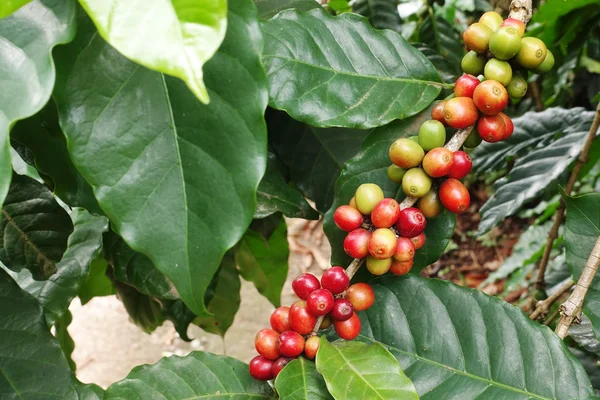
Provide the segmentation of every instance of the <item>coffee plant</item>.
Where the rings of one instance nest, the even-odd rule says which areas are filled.
[[[340,0],[237,0],[187,1],[22,0],[0,2],[0,204],[0,399],[289,399],[594,399],[600,387],[600,282],[593,278],[600,262],[600,66],[600,4],[599,0],[533,2]],[[68,332],[71,300],[116,294],[137,326],[149,333],[169,319],[184,341],[191,323],[223,338],[240,307],[240,277],[249,282],[276,308],[253,340],[257,355],[248,364],[233,358],[200,351],[134,368],[126,378],[105,388],[79,382],[71,355],[75,346]],[[471,212],[479,219],[477,237],[484,238],[503,221],[525,220],[510,256],[480,284],[480,289],[505,281],[496,296],[428,276],[424,270],[450,250],[458,235],[457,220]],[[318,277],[308,271],[294,278],[291,285],[298,301],[282,306],[281,293],[289,271],[285,217],[321,220],[332,250],[331,266]],[[481,208],[472,190],[483,185],[489,194]]]

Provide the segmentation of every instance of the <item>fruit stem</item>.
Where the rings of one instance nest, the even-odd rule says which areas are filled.
[[[510,12],[508,17],[522,21],[526,26],[531,18],[532,14],[532,0],[512,0],[509,7]]]
[[[534,320],[538,318],[539,316],[544,315],[548,312],[551,305],[566,292],[575,284],[570,278],[569,281],[562,286],[552,295],[546,299],[537,303],[537,306],[535,310],[529,317]]]

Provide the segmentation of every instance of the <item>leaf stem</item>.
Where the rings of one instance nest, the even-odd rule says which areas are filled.
[[[546,299],[537,303],[537,306],[533,313],[529,317],[534,320],[538,318],[538,317],[547,313],[551,305],[566,292],[575,284],[573,280],[569,279],[569,281],[562,286],[552,295]]]

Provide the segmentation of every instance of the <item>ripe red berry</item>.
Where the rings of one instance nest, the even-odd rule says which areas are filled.
[[[487,115],[495,115],[502,111],[506,106],[508,102],[508,94],[506,89],[500,82],[493,80],[486,80],[476,87],[473,96],[473,102],[478,110]]]
[[[493,32],[488,26],[481,23],[473,23],[467,28],[463,34],[463,39],[468,50],[472,50],[478,53],[483,53],[488,50],[489,42]]]
[[[457,151],[453,153],[454,164],[448,175],[450,178],[461,179],[465,177],[470,171],[472,167],[472,160],[466,152],[462,151]]]
[[[353,312],[353,315],[348,319],[344,321],[334,321],[334,327],[337,334],[342,338],[346,340],[352,340],[358,336],[360,332],[361,326],[360,320],[357,314]]]
[[[333,216],[335,224],[343,231],[349,232],[355,229],[360,228],[363,222],[363,216],[358,210],[354,208],[349,205],[342,205],[336,209]]]
[[[310,294],[307,300],[308,309],[312,315],[319,316],[324,315],[330,312],[333,307],[334,303],[334,298],[332,294],[329,290],[325,289],[317,289]]]
[[[423,213],[417,208],[411,207],[405,209],[401,211],[396,227],[400,235],[409,238],[416,236],[423,232],[426,226],[427,221]]]
[[[258,353],[262,356],[270,360],[276,360],[280,355],[279,351],[277,347],[277,341],[279,337],[279,333],[272,329],[262,329],[256,334],[255,339],[255,347]]]
[[[415,247],[416,251],[417,250],[423,247],[425,243],[426,239],[424,233],[421,233],[421,234],[410,239]]]
[[[255,379],[265,381],[269,380],[273,378],[272,370],[273,362],[261,356],[256,356],[250,361],[249,368],[250,375]]]
[[[299,300],[291,305],[289,317],[290,317],[290,323],[292,330],[302,335],[310,333],[314,327],[316,323],[316,318],[309,310],[306,302],[302,300]],[[292,356],[284,354],[289,357]]]
[[[505,134],[501,140],[505,140],[509,138],[512,134],[514,131],[514,125],[511,118],[507,115],[501,112],[499,114],[502,118],[505,124],[506,130],[505,129]]]
[[[304,349],[304,353],[307,359],[314,359],[316,355],[319,348],[320,342],[320,337],[318,336],[311,336],[307,339],[306,340]]]
[[[466,97],[459,97],[451,99],[447,102],[444,108],[445,122],[451,127],[458,129],[462,129],[474,124],[476,121],[479,115],[473,99]],[[480,83],[477,87],[481,87]]]
[[[354,311],[352,304],[348,299],[344,298],[337,298],[335,302],[330,314],[333,319],[339,321],[344,321],[350,318]]]
[[[383,260],[391,257],[395,251],[397,238],[395,234],[389,229],[385,228],[381,228],[375,230],[372,234],[371,239],[368,246],[369,253],[375,258]]]
[[[395,253],[393,254],[393,258],[398,261],[404,261],[413,260],[415,253],[415,247],[411,239],[404,237],[398,237]]]
[[[407,274],[411,269],[413,265],[414,261],[415,260],[410,260],[408,261],[394,261],[391,266],[390,270],[393,274],[401,276]]]
[[[440,122],[445,125],[446,124],[444,114],[444,108],[447,101],[443,100],[439,102],[433,107],[431,114],[432,119],[437,121]]]
[[[483,116],[478,120],[477,125],[477,131],[480,137],[485,141],[490,143],[494,143],[502,140],[502,139],[506,134],[506,127],[503,118],[498,114],[496,115],[489,115]]]
[[[454,91],[455,97],[466,97],[473,98],[473,93],[475,89],[480,83],[479,79],[472,75],[468,74],[465,74],[458,78],[455,84]]]
[[[305,300],[307,299],[311,292],[321,287],[318,279],[313,275],[309,273],[305,273],[297,277],[296,277],[292,283],[292,287],[295,293],[300,299]]]
[[[453,166],[454,160],[452,152],[450,150],[443,147],[439,147],[431,150],[424,157],[422,164],[423,169],[430,177],[437,178],[447,175]]]
[[[328,290],[333,294],[339,294],[343,292],[348,287],[349,283],[349,278],[344,269],[338,266],[335,266],[325,271],[325,272],[321,278],[321,283],[323,287]]]
[[[286,357],[281,357],[274,361],[272,368],[272,371],[273,379],[277,377],[277,376],[281,371],[289,362],[293,360],[292,358]]]
[[[400,212],[400,208],[398,203],[395,199],[391,198],[386,198],[377,204],[377,205],[373,210],[371,214],[371,221],[376,228],[388,228],[394,225],[398,218]]]
[[[292,331],[286,331],[280,334],[278,342],[278,347],[281,354],[286,357],[296,357],[301,354],[304,350],[305,340],[303,336],[296,332]]]
[[[365,229],[359,228],[349,233],[344,240],[344,245],[343,243],[344,250],[350,257],[355,258],[365,258],[368,254],[368,245],[371,237],[371,233]]]
[[[346,298],[351,302],[353,306],[355,311],[361,311],[365,310],[369,308],[373,305],[375,298],[374,292],[370,285],[363,283],[357,283],[350,286],[346,291]]]
[[[441,201],[445,208],[454,213],[458,214],[466,210],[470,203],[470,196],[468,191],[464,185],[459,181],[457,179],[449,178],[440,185],[439,196]]]
[[[286,306],[281,306],[275,310],[272,314],[270,318],[270,324],[272,328],[276,331],[280,333],[291,329],[289,318],[289,314],[290,308]]]

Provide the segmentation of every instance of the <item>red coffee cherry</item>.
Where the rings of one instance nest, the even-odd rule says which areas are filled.
[[[445,100],[440,100],[433,108],[431,114],[432,119],[437,121],[440,122],[445,125],[446,123],[444,115],[444,110],[445,104],[448,102]]]
[[[400,235],[409,238],[416,236],[423,232],[426,226],[427,221],[423,213],[417,208],[411,207],[405,209],[401,211],[396,227]]]
[[[505,124],[506,130],[505,129],[505,134],[502,139],[502,140],[506,140],[507,139],[511,136],[514,131],[514,125],[511,118],[507,115],[501,112],[499,114],[502,118]]]
[[[304,351],[305,341],[304,337],[298,333],[293,331],[286,331],[281,333],[278,340],[278,347],[281,354],[286,357],[296,357]]]
[[[394,274],[399,276],[407,274],[411,269],[413,265],[414,261],[415,260],[410,260],[408,261],[394,261],[390,269],[390,272]]]
[[[478,120],[477,125],[477,131],[480,137],[485,141],[491,143],[499,142],[506,134],[506,128],[504,120],[499,114],[495,115],[489,115],[483,116]]]
[[[349,205],[343,205],[338,207],[334,213],[334,222],[340,229],[344,231],[349,232],[355,229],[360,228],[363,222],[363,216],[358,210],[354,208]]]
[[[388,228],[394,225],[398,218],[400,212],[400,208],[398,202],[394,199],[390,198],[386,198],[376,205],[371,214],[371,221],[376,228]]]
[[[298,300],[291,306],[289,315],[291,328],[296,332],[303,335],[310,333],[314,327],[316,323],[316,318],[309,310],[306,302],[302,300]],[[286,356],[291,357],[293,356],[285,354],[281,353]]]
[[[350,257],[355,258],[365,258],[368,254],[368,247],[371,236],[371,233],[365,229],[359,228],[349,233],[344,240],[344,250]]]
[[[320,342],[320,337],[318,336],[311,336],[307,339],[306,340],[304,350],[304,355],[309,359],[314,359],[316,355],[319,348]]]
[[[297,277],[296,277],[292,283],[292,287],[295,293],[300,299],[305,300],[307,299],[311,292],[321,287],[318,279],[313,275],[309,273],[305,273]]]
[[[367,309],[371,307],[375,300],[375,296],[371,286],[365,283],[357,283],[350,286],[346,291],[346,298],[351,302],[353,306],[355,311],[362,311]]]
[[[281,357],[274,361],[272,368],[272,371],[273,379],[277,377],[277,376],[281,371],[289,362],[293,360],[292,358],[286,357]]]
[[[413,259],[415,254],[415,247],[411,239],[404,237],[398,237],[397,244],[395,252],[392,259],[399,261],[408,261]]]
[[[487,115],[495,115],[502,111],[506,106],[508,102],[508,94],[506,89],[500,82],[493,80],[486,80],[476,87],[473,96],[473,102],[478,110]]]
[[[352,315],[354,311],[352,304],[348,299],[344,298],[337,298],[335,302],[330,314],[333,320],[342,321],[349,319]]]
[[[464,185],[459,181],[457,179],[449,178],[441,184],[439,193],[440,199],[445,208],[454,213],[458,214],[466,210],[470,203],[470,196],[468,191]]]
[[[461,179],[465,177],[470,171],[472,167],[472,160],[466,152],[462,151],[457,151],[453,153],[454,164],[448,175],[450,178]]]
[[[431,150],[424,157],[422,164],[424,171],[431,177],[435,178],[442,177],[448,174],[452,168],[454,163],[454,159],[453,154],[450,150],[443,147],[439,147]]]
[[[255,339],[255,347],[258,353],[262,356],[270,360],[276,360],[280,355],[279,351],[277,347],[277,342],[279,337],[279,333],[272,329],[262,329],[256,334]]]
[[[333,294],[339,294],[343,292],[348,287],[349,283],[349,279],[344,269],[338,266],[335,266],[325,271],[325,272],[321,278],[321,283],[323,287],[328,290]]]
[[[253,378],[258,380],[265,381],[269,380],[273,378],[272,369],[273,365],[273,361],[267,359],[261,356],[255,356],[251,361],[249,365],[249,370],[250,374]]]
[[[421,233],[421,234],[417,236],[410,239],[415,247],[416,251],[417,250],[423,247],[425,243],[426,239],[424,233]]]
[[[473,99],[466,97],[459,97],[451,99],[447,102],[444,108],[445,122],[451,127],[458,129],[462,129],[474,124],[476,122],[479,115]],[[480,83],[475,90],[476,91],[482,85]]]
[[[391,257],[395,251],[396,245],[396,235],[389,229],[385,228],[381,228],[374,231],[369,242],[368,249],[369,253],[375,258],[383,260]]]
[[[310,294],[307,300],[308,311],[315,316],[321,316],[326,314],[330,312],[334,305],[334,298],[332,294],[329,290],[325,289],[317,289]]]
[[[454,91],[455,97],[466,97],[473,98],[473,93],[475,89],[480,83],[479,79],[472,75],[468,74],[465,74],[458,78],[455,84]]]
[[[488,26],[481,23],[473,23],[466,29],[463,35],[463,39],[468,50],[473,50],[479,53],[483,53],[488,50],[489,42],[493,32]]]
[[[270,324],[273,329],[274,330],[280,333],[291,329],[289,318],[289,314],[290,308],[286,306],[281,306],[275,310],[272,314],[270,318]]]
[[[358,336],[360,332],[361,326],[360,320],[357,314],[353,312],[353,315],[348,319],[344,321],[334,321],[334,327],[337,334],[342,338],[346,340],[352,340]]]

